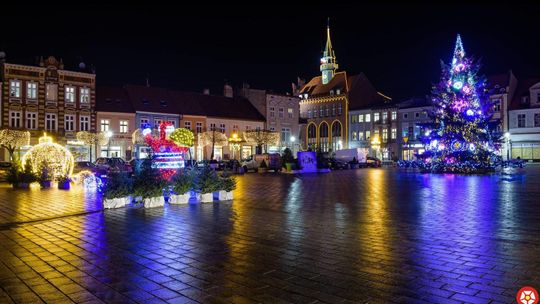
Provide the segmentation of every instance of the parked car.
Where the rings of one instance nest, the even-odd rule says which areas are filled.
[[[227,170],[231,171],[234,169],[240,168],[241,165],[239,161],[235,159],[233,160],[224,160],[219,162],[218,170]]]
[[[135,171],[140,169],[143,164],[147,164],[151,165],[151,159],[147,158],[136,159],[134,158],[128,162],[129,166],[131,166],[132,172],[136,172]]]
[[[331,158],[329,159],[328,160],[328,167],[333,170],[349,169],[349,164],[346,162],[334,159],[335,158]]]
[[[266,162],[267,167],[269,170],[280,171],[282,167],[281,162],[281,155],[278,153],[269,153],[271,154],[265,153],[267,154],[254,154],[247,158],[242,160],[241,165],[245,171],[243,172],[247,172],[250,170],[254,170],[256,171],[263,160]]]
[[[366,159],[366,163],[368,167],[372,167],[376,168],[377,167],[381,167],[381,160],[375,157],[371,157],[369,155]]]
[[[97,171],[96,165],[93,163],[89,161],[76,161],[74,165],[73,173],[78,173],[86,170],[91,172],[94,173]]]
[[[7,181],[7,177],[11,168],[12,164],[10,162],[6,162],[2,161],[1,163],[0,161],[0,181]]]
[[[121,158],[115,157],[111,157],[109,158],[105,157],[101,157],[96,160],[95,164],[97,173],[102,177],[103,177],[112,172],[124,172],[128,174],[132,174],[133,172],[132,166]]]

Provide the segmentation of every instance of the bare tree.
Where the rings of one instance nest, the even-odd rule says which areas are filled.
[[[210,160],[214,159],[214,148],[217,144],[219,146],[223,146],[227,145],[228,140],[225,134],[218,131],[214,129],[212,129],[201,134],[202,141],[204,146],[210,145],[211,143],[212,147]]]
[[[14,151],[22,146],[29,145],[30,141],[30,133],[27,131],[7,129],[2,129],[4,130],[0,130],[0,145],[6,149],[10,155],[10,161],[13,162]]]
[[[249,130],[244,132],[244,137],[248,143],[255,144],[258,150],[262,152],[262,148],[264,147],[266,153],[268,145],[275,145],[275,146],[279,145],[280,135],[279,133],[274,131],[268,130],[254,129],[256,130]]]

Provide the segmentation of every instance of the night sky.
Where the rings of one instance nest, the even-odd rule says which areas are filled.
[[[440,71],[439,59],[450,61],[456,34],[461,33],[466,52],[483,60],[482,74],[500,73],[513,69],[517,77],[540,76],[540,39],[538,35],[540,7],[531,5],[462,4],[433,6],[394,4],[351,5],[326,3],[301,5],[273,2],[259,3],[253,0],[251,5],[213,4],[207,3],[203,6],[171,6],[148,1],[146,5],[129,3],[114,6],[93,4],[81,7],[51,2],[8,8],[3,5],[0,15],[3,28],[0,34],[0,50],[6,52],[9,63],[33,64],[38,56],[54,55],[63,58],[67,68],[74,68],[82,61],[95,67],[99,85],[144,84],[149,74],[150,85],[197,91],[209,86],[213,94],[221,94],[225,79],[237,87],[245,81],[255,88],[265,88],[280,92],[290,91],[291,83],[299,76],[308,80],[319,73],[319,60],[325,41],[326,17],[330,18],[334,46],[340,69],[353,73],[364,72],[377,89],[397,100],[428,93],[432,82],[437,81]]]

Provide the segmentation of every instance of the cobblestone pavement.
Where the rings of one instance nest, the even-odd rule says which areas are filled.
[[[100,209],[91,193],[50,191],[49,201],[36,192],[24,193],[0,187],[0,213],[4,222],[44,219],[24,224],[5,225],[0,230],[0,303],[196,303],[487,303],[513,303],[518,288],[528,285],[540,288],[540,168],[531,167],[514,173],[482,176],[427,175],[399,172],[393,169],[360,169],[317,175],[266,175],[250,174],[240,177],[233,203],[194,204],[152,209],[122,209],[91,212]],[[86,196],[90,202],[73,202]]]

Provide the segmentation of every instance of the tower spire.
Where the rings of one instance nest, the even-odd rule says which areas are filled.
[[[321,59],[320,70],[322,73],[322,83],[327,84],[333,77],[338,67],[334,51],[332,47],[329,21],[330,23],[330,17],[327,20],[327,39],[325,48],[323,52],[323,56]]]

